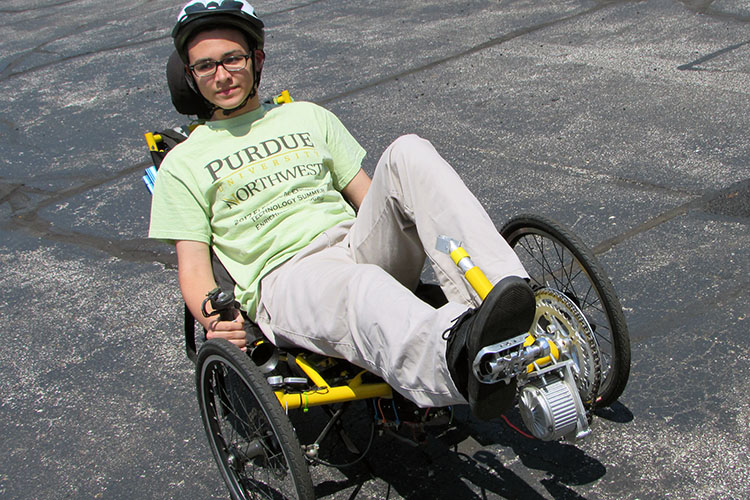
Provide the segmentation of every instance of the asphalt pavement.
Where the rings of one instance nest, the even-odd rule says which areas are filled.
[[[369,152],[364,167],[371,173],[381,151],[400,134],[417,133],[432,141],[481,200],[499,226],[514,214],[533,211],[565,222],[595,250],[614,283],[629,323],[633,353],[631,380],[619,402],[596,418],[592,436],[580,443],[546,443],[524,437],[503,422],[479,423],[464,415],[460,426],[416,449],[387,437],[378,440],[365,466],[349,470],[315,468],[316,493],[323,498],[397,498],[750,499],[749,319],[750,271],[750,3],[746,0],[559,1],[397,0],[255,0],[254,6],[267,25],[267,58],[261,92],[266,97],[288,88],[296,99],[321,103],[336,113]],[[171,108],[165,77],[171,29],[182,0],[4,0],[0,5],[0,339],[0,497],[10,499],[116,498],[228,498],[200,424],[191,364],[182,347],[182,309],[172,248],[146,239],[150,199],[140,178],[149,161],[143,132],[188,122]]]

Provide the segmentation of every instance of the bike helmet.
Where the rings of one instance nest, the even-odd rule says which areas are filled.
[[[216,27],[232,27],[244,33],[251,48],[263,49],[264,43],[264,23],[255,15],[254,8],[246,0],[203,1],[199,0],[187,3],[178,16],[177,23],[172,32],[175,47],[183,62],[188,65],[187,45],[192,36],[205,29]]]

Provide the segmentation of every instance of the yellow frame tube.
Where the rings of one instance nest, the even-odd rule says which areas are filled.
[[[316,386],[316,390],[290,394],[279,391],[274,392],[282,407],[286,409],[296,409],[343,402],[380,397],[392,399],[392,389],[387,383],[363,383],[362,377],[366,372],[364,370],[351,379],[347,385],[331,387],[312,366],[311,366],[300,356],[296,358],[298,365]]]
[[[159,151],[157,143],[161,141],[162,139],[160,135],[149,132],[144,134],[148,147],[150,151]]]
[[[478,266],[474,265],[465,249],[462,247],[458,247],[450,253],[451,258],[458,267],[462,269],[464,268],[459,263],[464,259],[469,259],[465,262],[469,264],[470,268],[465,271],[464,275],[471,286],[475,290],[483,301],[492,289],[494,287]]]

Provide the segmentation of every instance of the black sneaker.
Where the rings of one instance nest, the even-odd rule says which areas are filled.
[[[512,407],[515,398],[516,386],[515,378],[509,384],[501,381],[493,384],[483,384],[473,374],[471,365],[478,352],[485,347],[519,335],[530,330],[535,314],[535,300],[533,292],[524,279],[513,276],[503,279],[494,286],[479,308],[468,310],[456,319],[454,325],[443,334],[447,341],[446,358],[453,381],[470,404],[473,414],[479,419],[488,420],[499,416]]]

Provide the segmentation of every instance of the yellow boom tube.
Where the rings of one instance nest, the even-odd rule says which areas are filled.
[[[298,393],[286,393],[282,391],[275,391],[275,394],[284,409],[308,408],[327,404],[373,398],[392,398],[392,390],[388,384],[382,382],[378,383],[364,383],[362,378],[366,371],[362,371],[348,381],[347,385],[337,386],[331,386],[320,375],[302,356],[297,356],[297,365],[305,372],[317,389]]]

